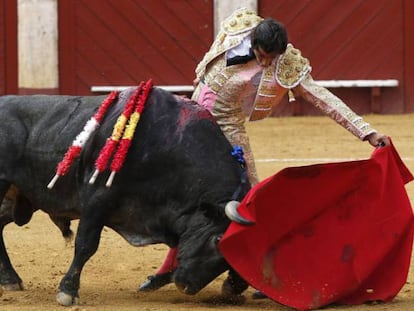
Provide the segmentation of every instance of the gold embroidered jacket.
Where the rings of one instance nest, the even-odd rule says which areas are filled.
[[[368,135],[376,131],[341,100],[325,88],[318,86],[313,80],[310,74],[311,68],[309,61],[301,55],[300,50],[289,44],[284,54],[280,55],[269,67],[262,68],[253,61],[244,64],[232,66],[226,66],[226,52],[241,43],[244,38],[249,35],[254,28],[262,19],[253,11],[246,9],[240,9],[234,13],[222,23],[220,31],[210,49],[196,68],[196,76],[207,84],[210,89],[220,97],[222,103],[226,101],[226,105],[242,105],[241,95],[251,81],[243,81],[243,79],[251,79],[255,73],[261,74],[253,104],[248,116],[250,121],[259,120],[269,116],[275,106],[279,104],[284,96],[292,91],[317,107],[360,139],[364,139]]]

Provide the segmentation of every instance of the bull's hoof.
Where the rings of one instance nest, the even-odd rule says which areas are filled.
[[[63,292],[59,292],[56,296],[56,301],[61,305],[66,306],[79,305],[79,297],[74,297],[70,295]]]
[[[246,300],[245,296],[241,295],[241,291],[232,286],[232,285],[227,278],[222,286],[221,297],[217,298],[222,304],[239,305],[240,305],[244,304]]]
[[[223,282],[221,291],[223,296],[236,296],[240,295],[248,288],[248,284],[241,277],[236,274],[230,272],[227,278],[224,282]]]
[[[24,287],[22,283],[16,283],[12,284],[2,284],[0,285],[0,289],[2,289],[6,291],[20,291],[24,290]]]
[[[252,299],[264,299],[268,298],[264,293],[258,290],[256,290],[252,295]]]

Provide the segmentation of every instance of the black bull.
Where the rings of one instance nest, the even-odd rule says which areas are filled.
[[[171,247],[179,246],[178,265],[173,278],[179,289],[188,294],[195,294],[229,267],[217,247],[217,243],[231,221],[225,215],[224,206],[233,199],[241,200],[250,186],[242,181],[243,169],[231,154],[232,148],[210,114],[195,104],[180,99],[158,88],[153,88],[135,132],[134,138],[122,169],[116,176],[111,187],[104,186],[109,172],[103,172],[92,185],[89,181],[95,169],[94,164],[101,149],[111,134],[115,123],[132,91],[128,90],[121,93],[117,103],[110,108],[101,125],[86,143],[80,156],[73,164],[68,174],[59,178],[52,189],[46,189],[55,172],[56,166],[85,124],[97,110],[105,96],[4,96],[0,98],[0,201],[13,184],[19,191],[16,205],[4,200],[0,215],[0,228],[2,233],[5,225],[13,221],[20,225],[29,221],[33,212],[39,209],[47,213],[67,237],[70,233],[70,220],[79,219],[75,242],[75,251],[73,261],[59,285],[58,302],[67,306],[78,302],[81,271],[85,263],[97,250],[103,226],[110,227],[135,247],[153,243],[164,243]],[[2,235],[0,241],[0,286],[21,287],[21,280],[11,264],[6,251]]]

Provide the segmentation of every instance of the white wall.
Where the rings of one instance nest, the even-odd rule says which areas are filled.
[[[59,86],[58,73],[58,36],[57,13],[57,0],[18,0],[18,88],[41,89],[57,89]],[[235,10],[242,7],[246,7],[257,10],[257,0],[214,0],[214,28],[216,34],[222,20],[228,16]],[[60,0],[63,1],[74,1],[72,0]]]
[[[18,0],[18,76],[18,88],[40,88],[53,89],[58,88],[58,57],[57,36],[58,32],[57,19],[57,0]]]

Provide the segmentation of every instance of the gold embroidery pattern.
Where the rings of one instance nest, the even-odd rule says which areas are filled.
[[[301,54],[299,49],[294,48],[292,44],[288,44],[287,50],[284,54],[280,56],[277,62],[276,69],[276,78],[279,84],[286,88],[292,88],[298,85],[306,75],[311,71],[311,67],[308,59],[304,58]]]
[[[338,123],[357,137],[362,140],[368,135],[376,132],[376,130],[371,127],[369,123],[365,122],[362,117],[358,115],[347,106],[343,101],[326,89],[317,85],[309,74],[308,76],[301,84],[302,88],[301,89],[302,96],[308,101],[320,109]]]
[[[259,95],[261,96],[270,97],[274,97],[276,96],[275,91],[275,86],[274,84],[272,85],[265,85],[261,86]]]
[[[275,62],[273,62],[271,66],[268,67],[263,70],[262,76],[258,90],[253,109],[249,117],[249,121],[254,121],[263,119],[267,117],[271,114],[273,108],[280,102],[287,90],[281,86],[277,84],[274,76],[275,68]]]
[[[257,15],[255,11],[243,8],[234,12],[231,16],[224,20],[222,24],[222,28],[226,34],[232,35],[236,35],[250,30],[254,28],[262,19],[262,18]]]
[[[245,93],[246,85],[251,81],[242,76],[244,72],[251,72],[255,70],[261,70],[260,66],[258,66],[256,62],[252,61],[245,64],[234,65],[227,67],[225,65],[225,56],[223,55],[212,62],[211,67],[210,64],[204,76],[205,82],[213,92],[220,96],[224,100],[230,102],[236,102],[240,101],[240,97]]]
[[[258,90],[258,97],[263,96],[267,97],[272,96],[273,98],[276,94],[277,86],[275,82],[276,82],[274,77],[275,63],[273,62],[271,66],[266,67],[263,71],[260,83]]]
[[[255,166],[253,153],[250,146],[249,139],[244,126],[245,120],[245,116],[242,110],[240,103],[225,101],[222,98],[218,97],[213,107],[212,114],[226,137],[228,139],[232,146],[239,145],[243,148],[245,158],[247,166],[247,172],[249,180],[252,184],[256,184],[259,181]]]
[[[241,43],[244,38],[251,34],[251,30],[263,19],[257,15],[254,11],[243,8],[235,12],[229,17],[223,21],[219,32],[209,51],[205,54],[203,59],[197,66],[195,71],[197,78],[201,78],[205,73],[207,67],[215,58]]]
[[[209,65],[204,77],[206,83],[211,89],[211,90],[217,94],[222,88],[230,76],[231,77],[234,73],[234,69],[231,67],[226,68],[226,63],[225,58],[223,54]]]
[[[273,63],[272,65],[264,69],[263,74],[263,79],[266,81],[270,82],[274,82],[274,70],[275,66]]]

